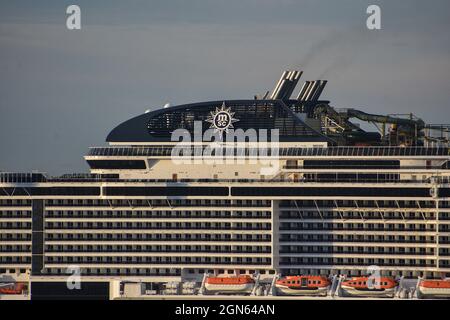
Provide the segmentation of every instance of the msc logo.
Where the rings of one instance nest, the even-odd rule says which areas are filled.
[[[214,125],[219,129],[223,129],[227,128],[230,124],[231,123],[231,119],[229,114],[225,112],[219,112],[214,118]]]
[[[240,120],[233,118],[235,113],[231,112],[231,108],[227,108],[224,101],[220,109],[217,107],[215,111],[211,111],[209,117],[205,120],[211,124],[210,128],[221,133],[224,131],[228,133],[228,129],[234,128],[233,123],[237,122]]]

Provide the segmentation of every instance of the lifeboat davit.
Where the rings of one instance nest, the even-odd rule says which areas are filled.
[[[223,293],[225,294],[230,293],[239,293],[243,294],[250,293],[255,285],[255,281],[252,277],[248,276],[235,276],[231,277],[210,277],[206,278],[205,287],[208,293]]]
[[[22,294],[25,289],[26,291],[26,284],[24,283],[0,283],[0,294],[11,295],[13,295]]]
[[[319,295],[326,296],[330,285],[330,281],[325,276],[302,275],[297,276],[289,276],[283,277],[276,281],[275,285],[279,293],[286,295]]]
[[[431,298],[450,298],[450,279],[443,279],[441,280],[435,279],[421,280],[418,286],[418,297]]]
[[[395,291],[398,284],[395,280],[389,277],[384,277],[374,278],[373,280],[368,277],[353,277],[346,280],[341,283],[341,288],[344,292],[346,294],[354,296],[369,297],[394,297]]]

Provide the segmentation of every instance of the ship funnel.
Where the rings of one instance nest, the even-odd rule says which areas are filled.
[[[281,77],[277,83],[273,91],[271,97],[270,95],[270,99],[274,99],[274,98],[277,94],[279,90],[281,84],[286,77],[288,73],[288,71],[284,71]]]
[[[302,101],[317,101],[319,98],[323,90],[327,83],[327,81],[325,80],[318,80],[314,81],[306,81],[303,85],[297,97],[297,100]]]
[[[313,96],[318,88],[319,86],[319,81],[313,81],[313,83],[310,90],[308,92],[305,98],[306,101],[311,101]]]
[[[275,92],[272,98],[275,99],[281,99],[282,96],[286,90],[286,89],[289,84],[287,79],[283,79],[281,82],[280,87],[279,85],[278,91]]]
[[[317,101],[320,97],[321,94],[325,87],[327,83],[327,80],[321,80],[320,82],[319,80],[319,85],[317,89],[313,94],[311,100],[313,101]]]
[[[289,79],[290,83],[289,87],[281,98],[282,99],[286,99],[286,100],[290,99],[291,96],[303,72],[301,71],[292,71]]]
[[[310,84],[310,81],[305,81],[297,97],[297,100],[303,100],[303,96],[304,96]]]
[[[281,77],[277,83],[269,99],[289,99],[297,84],[303,72],[301,71],[284,71]]]
[[[316,84],[316,82],[314,81],[308,81],[308,84],[300,100],[305,101],[306,101],[308,100],[308,96],[310,96],[312,91],[313,91],[314,87]]]

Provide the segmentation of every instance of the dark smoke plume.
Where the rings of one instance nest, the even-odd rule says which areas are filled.
[[[365,28],[365,25],[360,25],[349,28],[334,31],[324,38],[311,46],[307,53],[295,64],[296,68],[304,70],[308,68],[312,64],[319,64],[320,66],[318,70],[320,73],[314,76],[317,79],[322,79],[326,77],[337,77],[339,73],[349,68],[358,57],[365,54],[367,49],[378,37]]]

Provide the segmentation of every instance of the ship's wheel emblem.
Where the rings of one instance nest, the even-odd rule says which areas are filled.
[[[224,101],[221,107],[216,107],[216,111],[211,111],[210,114],[206,120],[207,122],[211,123],[210,129],[211,128],[221,133],[224,132],[228,132],[228,129],[234,128],[233,123],[240,121],[232,116],[236,113],[231,112],[231,108],[227,108]]]

